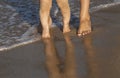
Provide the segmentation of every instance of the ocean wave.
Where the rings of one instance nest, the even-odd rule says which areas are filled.
[[[102,9],[105,9],[110,7],[119,5],[120,3],[120,2],[115,2],[113,3],[105,4],[101,4],[101,5],[90,8],[90,12],[92,13],[96,11],[98,11]]]

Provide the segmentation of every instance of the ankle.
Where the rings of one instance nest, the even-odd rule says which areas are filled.
[[[80,18],[80,22],[90,21],[90,15],[88,14],[85,16],[81,16]]]

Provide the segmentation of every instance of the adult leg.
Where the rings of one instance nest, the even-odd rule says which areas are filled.
[[[81,1],[81,6],[80,19],[80,25],[78,31],[78,36],[86,35],[87,34],[91,32],[91,22],[90,18],[89,9],[90,0],[81,0],[80,3]]]
[[[68,0],[57,0],[57,3],[60,8],[61,12],[63,16],[63,25],[64,23],[63,29],[63,33],[70,32],[69,21],[70,23],[70,8],[68,2]]]
[[[50,27],[49,26],[52,20],[51,21],[50,15],[50,11],[52,4],[52,0],[40,0],[40,19],[42,26],[43,29],[42,34],[42,38],[50,38],[50,29],[49,31]]]

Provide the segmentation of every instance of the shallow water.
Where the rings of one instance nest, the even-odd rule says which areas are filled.
[[[120,19],[119,15],[115,13],[118,13],[117,8],[118,10],[119,6],[115,6],[117,7],[114,7],[110,16],[115,17],[117,18],[113,19],[114,20],[118,22],[114,22],[108,23],[111,20],[106,20],[109,17],[105,17],[109,10],[110,12],[112,8],[104,9],[93,14],[97,15],[99,19],[102,14],[105,20],[102,20],[107,22],[106,24],[97,23],[94,28],[94,31],[90,34],[81,38],[79,38],[76,36],[68,36],[71,34],[66,34],[62,35],[64,39],[63,40],[59,40],[57,41],[52,38],[53,39],[46,39],[38,41],[38,42],[22,46],[6,51],[1,51],[0,54],[0,78],[65,78],[114,78],[120,78],[120,51],[120,27],[119,20],[116,19]],[[61,33],[61,30],[56,32]]]
[[[115,3],[107,4],[104,0],[102,5],[97,4],[97,3],[92,6],[90,11],[91,13],[92,24],[93,28],[93,32],[91,34],[84,36],[86,37],[79,38],[74,35],[75,36],[64,35],[59,31],[57,30],[53,32],[58,35],[57,36],[56,38],[60,37],[60,38],[56,40],[51,39],[43,40],[45,41],[39,39],[39,35],[36,33],[35,28],[37,26],[37,22],[31,21],[31,25],[29,22],[28,24],[28,19],[32,17],[27,16],[25,10],[29,8],[30,7],[26,7],[27,3],[26,4],[20,0],[19,2],[25,6],[22,7],[26,9],[22,10],[24,15],[25,12],[26,20],[21,17],[19,12],[17,13],[15,8],[12,7],[20,5],[15,4],[14,5],[11,3],[11,7],[6,5],[10,4],[10,2],[12,2],[18,3],[17,2],[12,0],[7,2],[3,1],[0,1],[0,11],[1,9],[0,14],[3,14],[0,20],[2,20],[2,23],[0,23],[0,42],[1,48],[0,50],[4,50],[9,49],[15,47],[17,47],[13,49],[9,50],[0,52],[0,78],[65,78],[63,77],[70,78],[120,78],[120,24],[120,3]],[[72,18],[71,25],[74,26],[78,26],[79,24],[79,15],[79,9],[72,9],[73,13],[72,14]],[[37,40],[37,37],[39,41],[35,43],[23,46],[20,46],[21,45],[30,43]],[[54,21],[56,25],[60,25],[62,24],[57,22],[55,18],[56,16],[53,15]],[[78,2],[74,0],[73,4],[75,3],[76,5],[70,7],[75,7],[79,6]],[[8,17],[12,16],[16,16],[14,18],[10,18],[14,21],[11,24],[11,20],[7,19]],[[57,20],[61,20],[61,19],[60,15]],[[15,46],[11,47],[11,45],[13,45],[16,44]],[[30,11],[30,16],[32,13],[32,11]],[[4,16],[8,16],[6,19]],[[37,5],[39,4],[35,4],[35,6]],[[33,3],[29,4],[30,5]],[[77,12],[74,11],[76,10]],[[13,14],[16,13],[18,14]],[[20,19],[15,19],[18,18]]]
[[[18,46],[30,43],[35,41],[40,40],[40,35],[38,34],[36,29],[39,24],[39,17],[38,13],[39,9],[39,1],[37,0],[3,0],[1,1],[0,2],[0,36],[0,51],[10,49],[15,47]],[[92,0],[91,2],[91,6],[90,11],[92,16],[94,15],[94,17],[92,17],[93,21],[93,25],[99,23],[98,20],[99,20],[101,24],[107,23],[101,20],[105,18],[105,17],[102,17],[102,14],[101,15],[102,18],[96,18],[99,16],[93,14],[97,11],[98,11],[102,9],[104,10],[106,8],[118,6],[119,8],[119,0]],[[80,11],[79,4],[79,0],[73,1],[74,0],[69,0],[70,5],[72,13],[71,14],[71,26],[73,26],[77,27],[79,24],[79,9]],[[55,3],[55,1],[53,1],[53,7],[51,13],[51,15],[53,19],[53,27],[56,26],[62,26],[62,24],[61,20],[62,20],[60,12]],[[111,17],[110,18],[113,18],[110,15],[112,14],[110,13],[106,14]],[[114,20],[110,19],[112,22]],[[114,22],[116,22],[115,20]],[[119,12],[119,9],[118,10]]]

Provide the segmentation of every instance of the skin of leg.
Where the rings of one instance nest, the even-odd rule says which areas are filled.
[[[50,27],[51,26],[49,26],[52,20],[51,21],[50,15],[50,11],[52,4],[52,0],[40,0],[40,11],[39,12],[41,24],[43,29],[42,34],[42,38],[50,38],[50,29],[49,31]]]
[[[81,3],[81,7],[80,18],[80,25],[78,31],[78,36],[86,35],[87,34],[91,32],[91,23],[90,19],[89,8],[90,0],[81,0],[80,3]]]
[[[48,22],[50,29],[52,24],[52,20],[51,16],[49,16],[48,21]]]
[[[70,9],[69,5],[68,0],[57,0],[57,3],[60,9],[63,16],[63,25],[64,23],[63,29],[63,33],[71,32],[70,31],[69,23],[70,21]]]

